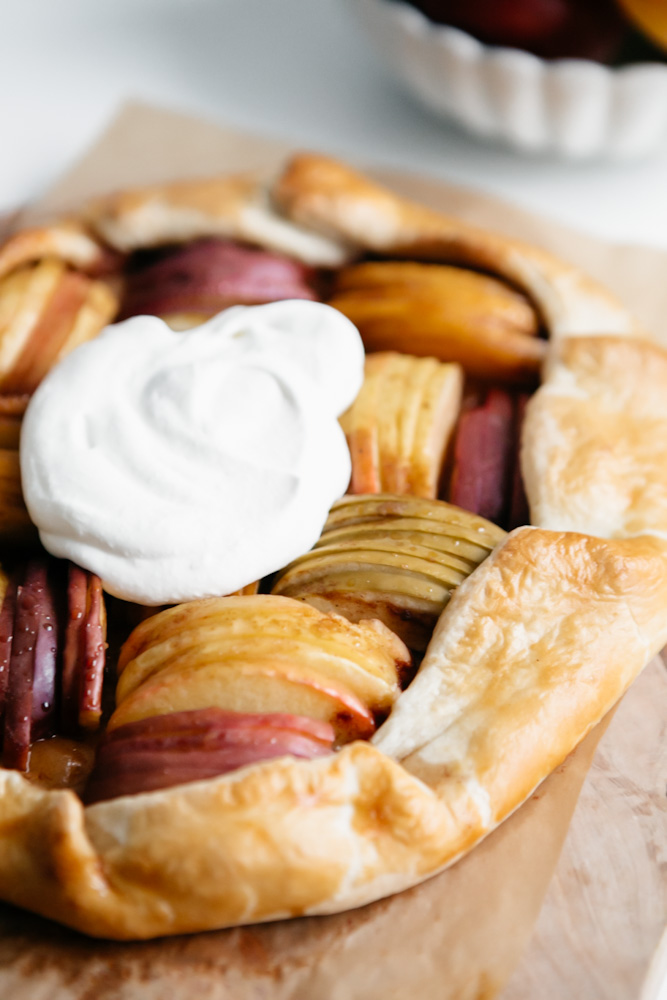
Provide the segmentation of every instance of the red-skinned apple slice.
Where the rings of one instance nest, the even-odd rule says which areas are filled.
[[[32,714],[31,741],[52,736],[55,732],[57,671],[59,644],[59,627],[52,584],[49,579],[48,566],[45,565],[39,579],[45,581],[37,585],[42,589],[39,595],[40,607],[40,621],[35,643],[32,700]],[[28,575],[27,582],[31,581]]]
[[[79,711],[79,681],[82,652],[82,634],[87,605],[88,576],[85,570],[71,563],[68,568],[67,611],[61,682],[61,722],[64,732],[71,733],[76,730]]]
[[[511,397],[503,390],[491,389],[483,406],[462,413],[456,438],[454,452],[454,463],[449,500],[453,504],[501,525],[507,513],[507,501],[513,438],[513,406]]]
[[[6,697],[3,754],[3,766],[25,771],[28,764],[32,725],[34,676],[37,669],[36,654],[41,651],[46,659],[46,670],[50,669],[50,652],[48,648],[38,646],[39,633],[44,623],[48,622],[51,612],[51,603],[44,598],[47,585],[47,573],[45,563],[29,563],[24,582],[17,590],[15,621]]]
[[[16,583],[10,580],[5,593],[0,614],[0,721],[3,719],[8,681],[14,628],[14,622],[16,599]]]
[[[120,727],[111,733],[99,747],[95,769],[87,791],[87,801],[98,801],[122,795],[149,791],[219,775],[246,765],[286,755],[309,759],[332,752],[334,733],[329,725],[317,720],[282,713],[260,714],[239,714],[211,708],[154,717]]]
[[[203,239],[178,248],[160,252],[152,262],[131,272],[128,278],[128,289],[122,311],[123,317],[144,314],[167,316],[171,314],[198,313],[212,315],[233,304],[260,304],[288,298],[317,299],[313,288],[314,272],[303,264],[279,254],[218,239]]]
[[[81,727],[89,730],[98,728],[102,712],[102,693],[106,653],[105,630],[105,616],[101,582],[98,576],[88,574],[87,610],[82,629],[82,648],[83,660],[80,678],[78,722]]]

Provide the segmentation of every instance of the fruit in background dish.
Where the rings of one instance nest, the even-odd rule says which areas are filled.
[[[355,621],[375,616],[396,633],[411,650],[424,651],[436,622],[452,593],[505,536],[505,532],[489,522],[447,503],[408,496],[349,496],[335,504],[317,546],[280,573],[274,583],[273,592],[304,601],[324,611],[334,612]]]
[[[151,717],[124,725],[108,733],[98,748],[94,770],[86,790],[86,801],[92,802],[149,791],[220,775],[247,765],[285,755],[309,759],[332,753],[334,748],[334,730],[328,723],[302,716],[284,713],[258,714],[227,712],[216,707]]]
[[[460,364],[469,375],[498,382],[529,384],[536,382],[547,344],[537,337],[539,323],[535,311],[526,298],[502,282],[475,272],[445,265],[398,262],[361,263],[341,270],[330,304],[345,314],[359,329],[367,351],[399,351]]]
[[[332,724],[339,742],[370,736],[375,728],[375,716],[387,713],[400,693],[399,678],[409,665],[410,655],[402,642],[379,622],[364,622],[357,626],[342,618],[326,615],[305,604],[270,595],[231,597],[199,601],[173,608],[147,620],[135,629],[120,653],[116,709],[109,723],[109,730],[151,716],[213,707],[240,713],[297,713]]]
[[[35,560],[15,572],[10,582],[3,577],[4,594],[0,614],[0,718],[4,717],[2,755],[2,766],[26,771],[29,763],[31,743],[54,735],[59,729],[58,710],[68,698],[74,700],[78,716],[98,725],[101,714],[102,684],[105,648],[105,616],[99,580],[80,570],[84,592],[96,595],[86,603],[84,622],[89,640],[82,635],[71,654],[70,672],[67,676],[61,668],[64,632],[59,595],[66,592],[68,605],[73,599],[72,587],[67,591],[63,576],[63,566],[54,560]],[[78,608],[68,608],[70,618],[76,616]],[[94,663],[90,654],[95,649]]]
[[[285,299],[318,299],[315,291],[316,273],[314,269],[283,255],[229,241],[212,238],[141,255],[130,265],[121,312],[122,318],[143,314],[162,316],[172,327],[181,329],[196,325],[226,308],[235,305],[257,305]]]
[[[463,381],[463,370],[457,365],[441,363],[432,358],[417,358],[392,352],[381,352],[366,357],[364,384],[354,403],[339,419],[346,434],[352,460],[351,494],[383,493],[437,497],[446,450],[459,412]]]
[[[462,29],[486,44],[524,49],[544,58],[578,57],[605,62],[611,61],[620,48],[627,26],[614,0],[410,0],[411,4],[419,9],[433,21]],[[654,6],[658,6],[661,0],[654,0]]]
[[[78,345],[93,338],[111,321],[117,310],[117,297],[106,283],[72,271],[61,260],[45,259],[34,265],[24,265],[0,279],[0,392],[10,395],[33,392],[48,370]]]
[[[617,0],[628,18],[634,24],[651,39],[663,48],[667,50],[667,6],[663,0]]]

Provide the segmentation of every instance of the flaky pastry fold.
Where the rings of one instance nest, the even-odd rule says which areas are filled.
[[[667,541],[663,539],[664,404],[659,395],[665,354],[650,344],[628,312],[578,271],[533,248],[494,236],[398,198],[340,164],[313,155],[294,158],[271,189],[269,218],[330,248],[329,265],[367,251],[473,265],[508,279],[532,297],[552,337],[544,384],[531,405],[522,456],[535,526],[516,529],[456,592],[440,619],[416,678],[370,743],[354,742],[332,756],[310,761],[283,758],[250,766],[218,778],[85,807],[71,791],[42,791],[15,772],[0,770],[0,896],[90,934],[121,939],[145,938],[307,914],[331,913],[357,906],[417,883],[458,859],[522,803],[607,712],[667,639]],[[107,199],[87,214],[100,233],[123,249],[214,232],[289,250],[243,222],[242,204],[257,204],[257,186],[245,187],[237,180],[167,186]],[[620,465],[616,470],[606,428],[613,424]]]

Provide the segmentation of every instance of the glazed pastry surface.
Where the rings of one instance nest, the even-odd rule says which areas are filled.
[[[659,388],[666,361],[625,309],[593,282],[539,250],[508,241],[404,201],[346,167],[323,157],[297,156],[262,196],[255,178],[175,185],[117,196],[94,206],[87,218],[112,245],[125,249],[218,232],[282,248],[330,267],[368,252],[474,266],[510,281],[534,302],[551,337],[543,385],[529,407],[522,458],[534,525],[513,531],[456,591],[437,624],[418,674],[371,742],[355,741],[331,756],[309,761],[283,758],[253,765],[222,777],[85,807],[73,792],[40,790],[16,773],[0,769],[0,896],[93,935],[132,940],[300,915],[338,912],[413,885],[455,861],[519,806],[600,720],[667,639],[667,544],[665,532],[665,404]]]

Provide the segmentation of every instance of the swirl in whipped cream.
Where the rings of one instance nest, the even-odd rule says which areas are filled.
[[[150,606],[230,593],[274,571],[311,548],[319,536],[331,504],[345,492],[350,478],[350,455],[337,418],[354,400],[363,380],[363,349],[357,329],[336,310],[313,302],[292,300],[262,306],[231,308],[188,333],[176,333],[155,317],[137,317],[106,329],[97,339],[78,348],[49,373],[31,400],[24,421],[21,440],[21,471],[26,504],[46,549],[99,575],[110,594]]]

